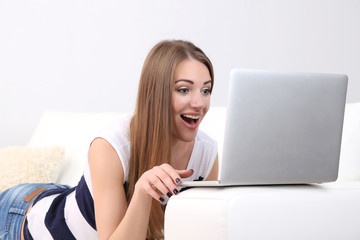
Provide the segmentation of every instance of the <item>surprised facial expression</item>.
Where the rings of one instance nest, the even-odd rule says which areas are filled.
[[[171,101],[172,115],[174,123],[173,132],[173,137],[179,140],[187,142],[195,140],[199,125],[206,114],[210,106],[211,77],[208,68],[202,63],[193,59],[186,59],[179,63],[179,64],[175,70],[174,87]]]

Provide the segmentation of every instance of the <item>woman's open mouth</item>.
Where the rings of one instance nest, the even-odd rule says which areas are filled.
[[[183,120],[190,125],[192,125],[196,124],[200,117],[201,116],[187,115],[180,115]]]

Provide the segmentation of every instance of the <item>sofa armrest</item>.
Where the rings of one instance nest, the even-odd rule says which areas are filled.
[[[360,230],[358,226],[360,215],[360,182],[353,184],[340,185],[336,184],[284,186],[255,186],[208,188],[196,188],[187,190],[177,196],[173,196],[168,203],[165,214],[165,240],[184,239],[232,239],[237,240],[248,239],[296,239],[325,239],[329,240],[334,239],[360,239]]]

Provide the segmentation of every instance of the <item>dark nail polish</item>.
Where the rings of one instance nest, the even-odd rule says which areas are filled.
[[[169,192],[168,191],[167,195],[169,198],[173,195]]]
[[[159,200],[162,202],[166,201],[163,199],[165,198],[160,197]]]
[[[176,189],[173,190],[173,191],[175,195],[178,194],[178,190]]]
[[[180,181],[180,179],[178,178],[176,178],[176,183],[179,183]]]

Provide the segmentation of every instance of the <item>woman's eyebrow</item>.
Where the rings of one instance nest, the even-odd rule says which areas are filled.
[[[192,84],[194,84],[194,82],[190,80],[184,79],[180,79],[174,82],[177,83],[182,81]]]
[[[191,80],[185,79],[180,79],[174,82],[177,83],[182,81],[186,82],[190,84],[194,84],[195,83]],[[211,84],[211,80],[204,82],[203,86],[204,85]]]

